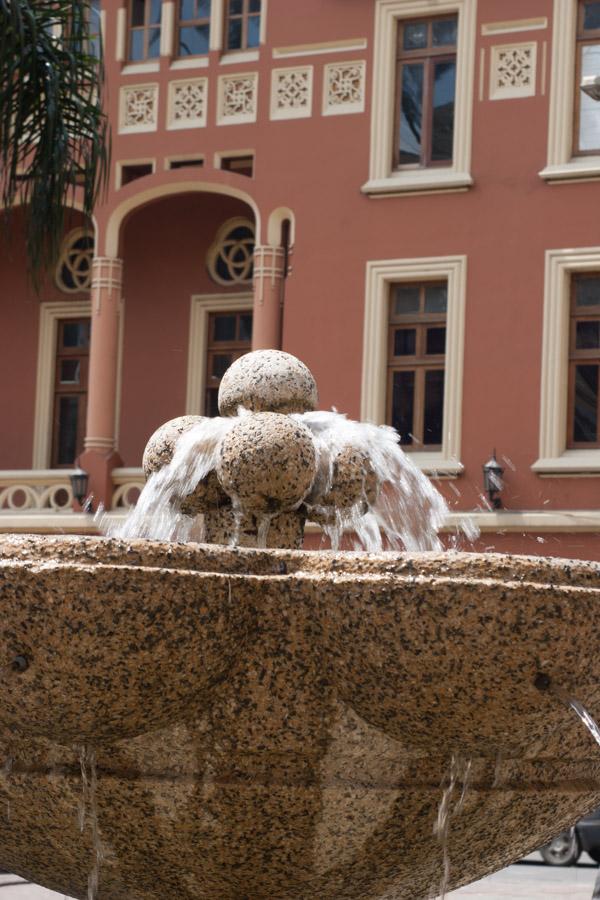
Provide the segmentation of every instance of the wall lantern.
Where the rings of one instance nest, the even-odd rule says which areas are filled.
[[[592,75],[590,76],[584,76],[580,85],[580,89],[594,101],[600,101],[600,75]]]
[[[499,464],[496,458],[496,450],[494,450],[492,457],[483,467],[484,485],[484,489],[488,496],[490,504],[493,509],[502,509],[502,503],[499,495],[502,491],[504,486],[502,477],[504,470]]]
[[[81,469],[77,469],[69,476],[71,484],[73,495],[77,500],[84,512],[91,512],[91,498],[85,501],[88,492],[89,474],[85,471]]]

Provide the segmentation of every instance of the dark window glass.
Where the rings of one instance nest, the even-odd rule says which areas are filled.
[[[79,396],[59,396],[58,425],[58,465],[69,465],[74,462],[76,455],[76,449],[78,425]]]
[[[595,277],[591,278],[576,278],[576,302],[577,306],[600,306],[600,278]]]
[[[220,354],[216,354],[213,358],[213,364],[212,373],[214,377],[221,378],[225,373],[233,361],[231,355]]]
[[[214,341],[236,341],[236,315],[215,315],[214,324]]]
[[[422,114],[423,110],[423,86],[424,66],[420,63],[403,65],[402,72],[401,107],[400,124],[400,164],[419,163],[421,156]]]
[[[252,314],[245,314],[240,316],[240,327],[239,340],[244,341],[251,341],[252,335]]]
[[[400,443],[408,445],[413,443],[412,433],[413,429],[414,405],[414,387],[415,373],[411,371],[393,372],[392,422],[393,426],[400,435]]]
[[[204,163],[203,159],[189,159],[187,160],[171,160],[169,163],[169,169],[173,170],[188,167],[203,167]]]
[[[427,22],[419,23],[407,23],[404,27],[404,33],[403,46],[405,50],[424,49],[427,45]]]
[[[251,13],[256,13],[261,11],[261,0],[250,0],[249,7],[250,14]]]
[[[89,344],[89,339],[90,329],[89,322],[81,322],[76,321],[72,322],[65,322],[63,325],[63,338],[62,343],[65,348],[86,348]]]
[[[248,33],[247,44],[248,48],[254,48],[259,46],[260,40],[260,16],[250,16],[248,19]]]
[[[135,27],[145,25],[145,0],[133,0],[131,10],[131,24]]]
[[[444,370],[433,370],[425,372],[424,433],[424,444],[429,445],[442,443],[443,401],[444,397]]]
[[[425,313],[447,313],[447,284],[442,285],[427,285],[425,288]]]
[[[426,354],[431,355],[443,355],[445,352],[446,328],[440,327],[427,329],[426,346]]]
[[[188,26],[180,28],[180,45],[179,49],[180,55],[199,55],[208,53],[209,43],[209,24],[195,26]]]
[[[596,442],[598,438],[598,401],[599,375],[600,367],[596,365],[577,365],[575,372],[574,442]]]
[[[218,388],[209,388],[206,392],[206,406],[205,415],[209,417],[216,417],[219,415],[218,402]]]
[[[140,60],[144,58],[144,30],[139,30],[137,31],[132,31],[130,35],[130,49],[129,58],[134,61]]]
[[[434,20],[432,23],[432,43],[434,47],[447,46],[455,46],[457,39],[457,18],[450,19]]]
[[[452,160],[454,124],[454,105],[456,66],[454,61],[438,62],[434,68],[433,109],[432,144],[431,156],[434,161]]]
[[[394,298],[393,315],[397,316],[417,313],[419,310],[419,304],[420,290],[418,286],[414,286],[394,285]]]
[[[227,45],[228,49],[240,49],[242,46],[242,19],[231,19],[228,24],[228,28]]]
[[[600,349],[600,321],[589,321],[583,320],[576,323],[576,349]]]
[[[584,21],[583,26],[585,30],[600,29],[600,2],[587,2],[584,6]]]
[[[230,15],[238,15],[242,14],[243,10],[243,0],[229,0],[229,11]]]
[[[80,380],[80,361],[76,359],[62,359],[60,366],[60,384],[78,384]]]
[[[160,24],[161,20],[161,12],[162,4],[161,0],[151,0],[150,8],[150,12],[149,23],[153,25]]]
[[[397,329],[394,338],[394,356],[411,356],[415,355],[416,349],[416,329]]]

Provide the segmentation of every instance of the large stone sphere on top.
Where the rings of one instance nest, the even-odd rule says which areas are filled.
[[[288,416],[267,412],[242,416],[237,424],[230,430],[221,443],[217,474],[223,487],[234,503],[238,503],[245,513],[271,515],[294,509],[302,500],[311,488],[316,473],[316,451],[311,433],[308,428]]]
[[[301,413],[314,410],[319,402],[315,379],[306,365],[292,355],[278,350],[259,350],[242,356],[231,365],[222,378],[218,396],[219,411],[222,416],[235,416],[240,406],[253,412]]]

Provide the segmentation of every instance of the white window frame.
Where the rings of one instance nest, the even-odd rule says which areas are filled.
[[[430,0],[377,0],[375,16],[374,60],[371,124],[371,146],[369,179],[361,190],[368,195],[395,195],[409,191],[464,190],[474,183],[470,173],[472,133],[472,115],[474,88],[476,27],[476,0],[442,0],[434,3]],[[453,158],[452,166],[397,170],[392,170],[395,91],[395,69],[398,20],[432,16],[453,12],[458,13],[457,62]]]
[[[440,451],[411,451],[410,458],[426,473],[451,476],[459,475],[465,469],[460,460],[461,444],[464,342],[466,295],[467,256],[450,256],[409,259],[398,259],[367,262],[366,283],[361,404],[361,419],[378,424],[385,424],[388,362],[389,294],[391,283],[447,280],[448,295],[442,447]]]
[[[542,179],[549,181],[568,181],[574,179],[600,178],[600,154],[578,157],[573,156],[574,103],[577,41],[577,17],[578,5],[577,0],[554,0],[553,15],[553,35],[547,161],[546,166],[539,174]]]
[[[207,356],[209,315],[216,312],[253,311],[253,293],[246,291],[233,294],[212,294],[194,295],[191,298],[186,397],[185,414],[190,415],[205,415],[204,406],[206,383],[206,362]]]
[[[34,425],[32,463],[32,469],[49,469],[51,459],[55,368],[58,326],[59,319],[88,317],[92,318],[92,300],[72,301],[42,302],[40,306]],[[115,439],[118,443],[120,418],[123,344],[123,308],[121,307],[119,326],[115,423]]]
[[[542,357],[539,450],[539,458],[532,466],[532,470],[542,475],[563,475],[568,476],[600,473],[600,448],[567,449],[570,305],[571,279],[573,274],[595,271],[600,272],[600,247],[595,248],[550,250],[546,252]]]

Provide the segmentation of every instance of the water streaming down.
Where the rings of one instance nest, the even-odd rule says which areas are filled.
[[[467,791],[472,762],[453,753],[447,777],[447,782],[443,789],[436,821],[434,825],[434,833],[442,849],[442,876],[439,887],[439,900],[445,900],[450,878],[449,832],[451,818],[459,814],[464,804]],[[457,802],[452,806],[453,795],[458,784],[462,786]]]
[[[581,702],[574,698],[570,697],[565,701],[571,710],[572,709],[580,720],[588,730],[597,744],[600,746],[600,728],[589,712]]]
[[[93,855],[92,864],[88,878],[88,889],[87,896],[88,900],[96,900],[98,893],[100,869],[104,855],[98,820],[97,793],[97,787],[98,783],[96,753],[95,749],[88,745],[82,745],[80,751],[80,763],[82,787],[82,794],[79,807],[79,824],[80,830],[83,834],[87,822],[89,822]]]

